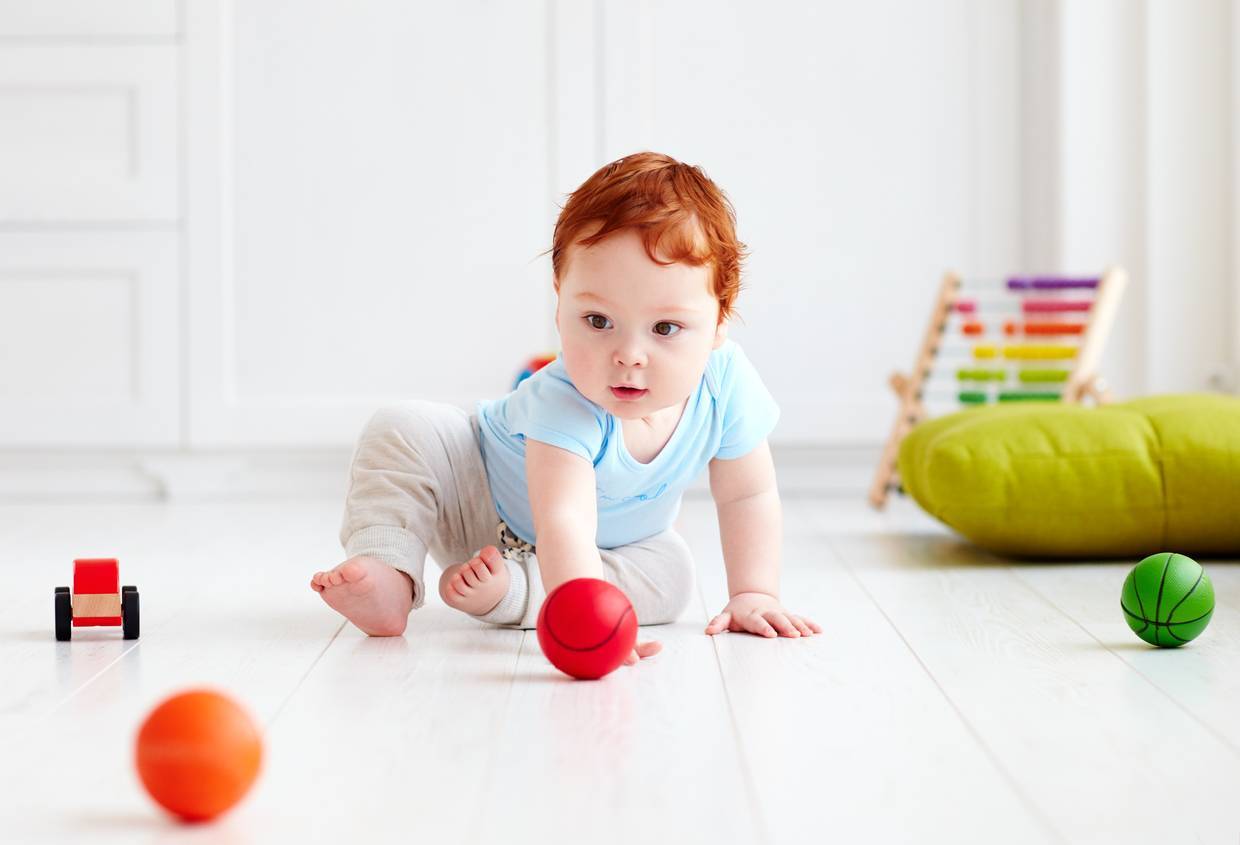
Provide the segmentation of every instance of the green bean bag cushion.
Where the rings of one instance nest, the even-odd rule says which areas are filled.
[[[904,440],[898,457],[902,487],[929,513],[983,548],[1010,556],[1046,558],[1134,558],[1165,550],[1191,554],[1240,554],[1240,398],[1217,395],[1171,395],[1093,408],[1058,403],[983,406],[920,423]]]

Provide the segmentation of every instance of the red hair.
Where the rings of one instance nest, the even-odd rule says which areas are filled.
[[[720,305],[719,322],[729,317],[740,288],[741,263],[746,258],[746,247],[735,235],[735,210],[726,196],[699,167],[687,165],[661,153],[642,152],[619,159],[601,168],[568,197],[555,226],[551,252],[555,287],[557,292],[567,266],[569,246],[590,247],[616,232],[636,228],[641,234],[646,253],[653,262],[664,265],[681,262],[694,266],[709,265],[713,268],[712,289]]]

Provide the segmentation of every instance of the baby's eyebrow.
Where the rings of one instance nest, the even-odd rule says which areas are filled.
[[[661,306],[651,309],[654,312],[661,314],[696,314],[698,309],[682,305],[674,304],[673,305]],[[607,306],[612,305],[608,300],[598,295],[587,292],[573,294],[575,299],[591,301]]]

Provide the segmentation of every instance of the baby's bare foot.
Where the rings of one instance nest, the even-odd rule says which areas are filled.
[[[495,546],[486,546],[470,561],[450,566],[444,570],[439,583],[440,594],[447,605],[472,615],[484,615],[497,606],[507,593],[509,578],[507,566]]]
[[[310,586],[320,593],[326,603],[343,615],[364,632],[372,636],[398,636],[403,634],[412,605],[412,582],[409,576],[379,559],[358,555],[330,570],[314,573]]]

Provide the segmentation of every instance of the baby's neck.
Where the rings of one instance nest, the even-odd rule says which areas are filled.
[[[625,425],[643,425],[654,430],[658,430],[669,427],[674,427],[678,422],[688,401],[687,397],[674,405],[663,408],[641,417],[621,420]]]

